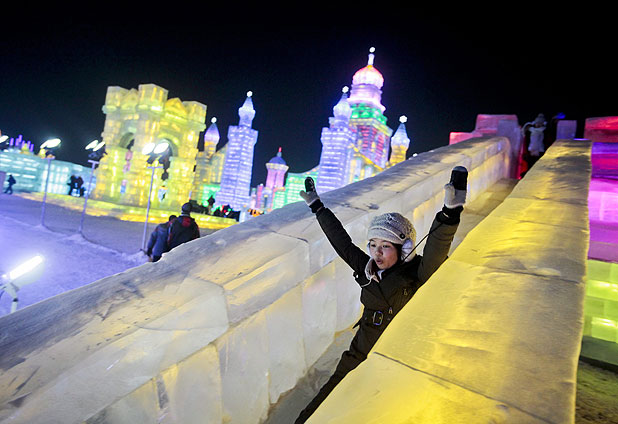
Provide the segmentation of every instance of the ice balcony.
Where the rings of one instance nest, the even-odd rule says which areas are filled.
[[[1,422],[22,423],[259,423],[266,420],[270,408],[295,385],[329,347],[338,333],[348,330],[360,315],[359,291],[347,266],[338,259],[305,204],[297,203],[179,247],[155,263],[149,263],[52,298],[0,318]],[[583,324],[583,292],[588,240],[587,196],[590,177],[590,143],[570,140],[556,142],[511,193],[487,218],[470,216],[458,232],[453,253],[391,325],[365,363],[347,377],[309,422],[488,422],[571,422],[574,409],[576,369]],[[356,243],[362,246],[370,217],[388,211],[400,211],[412,220],[420,237],[425,234],[444,197],[442,188],[455,164],[469,168],[469,202],[493,202],[488,190],[511,173],[510,142],[504,137],[470,140],[424,153],[371,178],[323,195],[322,200],[338,215]]]

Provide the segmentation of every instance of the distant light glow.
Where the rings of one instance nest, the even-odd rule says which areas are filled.
[[[252,91],[248,91],[247,93],[247,97],[252,97],[253,94]]]
[[[151,154],[153,151],[155,147],[155,144],[153,143],[148,143],[143,147],[142,152],[142,154],[147,155]]]
[[[158,155],[163,153],[169,148],[169,144],[167,142],[163,142],[156,145],[153,150],[153,153]]]
[[[41,148],[45,148],[48,149],[56,147],[61,143],[61,140],[58,138],[55,138],[47,140],[41,145]]]
[[[211,124],[212,122],[213,124],[217,122],[217,118],[215,117],[214,116],[211,120]]]
[[[407,121],[407,117],[404,115],[399,118],[400,123],[406,123]]]
[[[23,263],[11,271],[10,271],[8,275],[10,280],[14,280],[23,275],[29,272],[35,268],[42,263],[45,259],[40,255],[38,255]]]
[[[99,141],[97,140],[92,140],[85,148],[86,150],[93,149],[99,144]]]

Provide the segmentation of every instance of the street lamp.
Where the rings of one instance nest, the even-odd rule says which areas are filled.
[[[54,158],[54,154],[55,150],[60,146],[61,140],[57,138],[47,140],[41,145],[40,149],[45,149],[45,157],[48,163],[47,166],[47,172],[45,184],[41,216],[41,225],[44,226],[45,209],[48,186],[49,179],[51,166],[51,162]]]
[[[142,150],[142,154],[150,156],[147,162],[149,164],[151,164],[168,150],[169,146],[167,142],[163,141],[156,144],[154,143],[148,143],[144,146]],[[142,243],[142,250],[146,251],[146,239],[150,206],[151,202],[151,195],[154,177],[155,169],[162,168],[164,166],[155,166],[151,165],[146,167],[151,169],[151,178],[148,196],[146,216],[144,227]]]
[[[88,162],[90,162],[92,167],[89,182],[86,191],[83,209],[82,214],[80,219],[80,223],[78,231],[83,237],[83,226],[89,193],[91,189],[92,180],[94,175],[94,171],[96,167],[99,163],[101,159],[106,153],[104,146],[106,142],[94,140],[88,144],[85,149],[93,151],[87,156],[89,157]]]
[[[39,279],[42,274],[44,258],[40,255],[37,255],[23,263],[8,273],[0,275],[0,297],[4,291],[13,298],[10,313],[17,311],[18,300],[17,293],[23,286],[34,282]]]
[[[6,144],[7,141],[9,137],[6,135],[0,135],[0,151],[4,150],[8,147]]]

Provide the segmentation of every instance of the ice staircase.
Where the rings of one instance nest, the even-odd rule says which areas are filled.
[[[155,263],[149,263],[52,298],[0,318],[0,423],[259,423],[265,421],[272,406],[293,389],[339,334],[350,328],[360,314],[359,290],[346,265],[336,256],[305,204],[296,203],[179,247]],[[588,242],[587,198],[590,175],[590,143],[563,139],[555,144],[495,210],[470,230],[447,261],[395,319],[366,362],[343,381],[311,419],[314,423],[405,422],[571,422],[574,409],[576,368],[583,323],[583,290]],[[498,137],[470,140],[426,152],[368,179],[322,195],[323,202],[337,214],[356,243],[364,246],[367,224],[375,214],[398,210],[410,218],[420,235],[425,233],[443,201],[443,186],[455,164],[469,168],[469,202],[482,198],[492,186],[509,175],[511,167],[509,139]]]

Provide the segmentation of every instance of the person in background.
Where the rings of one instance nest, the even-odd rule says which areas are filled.
[[[361,319],[355,325],[358,329],[348,350],[343,353],[334,373],[296,420],[296,424],[304,423],[308,419],[342,379],[366,359],[369,352],[394,317],[446,259],[460,219],[467,193],[465,179],[462,185],[449,183],[444,186],[445,193],[444,206],[435,217],[428,235],[422,256],[414,253],[417,245],[415,229],[409,220],[397,212],[387,213],[374,217],[369,226],[367,236],[367,252],[355,245],[341,223],[329,208],[325,207],[318,196],[312,179],[308,177],[305,184],[307,190],[299,193],[315,215],[324,233],[338,255],[352,268],[354,277],[361,288],[360,300],[364,307]],[[461,166],[453,170],[462,173],[467,176],[467,170]]]
[[[544,134],[547,124],[544,114],[540,113],[533,121],[525,123],[522,128],[522,134],[525,138],[527,131],[529,134],[529,142],[527,152],[525,159],[527,163],[527,170],[529,170],[543,155],[545,151]],[[523,172],[522,177],[526,174]]]
[[[8,180],[7,181],[8,185],[4,192],[4,193],[9,194],[13,194],[13,186],[16,182],[16,181],[12,174],[9,174]]]
[[[200,237],[199,227],[194,218],[190,217],[191,207],[191,203],[186,203],[182,205],[180,216],[171,225],[168,237],[168,248],[170,250],[182,244]]]
[[[68,195],[72,195],[73,191],[76,187],[76,179],[75,175],[71,175],[70,178],[69,182],[67,184],[69,187]]]
[[[84,182],[82,176],[81,178],[81,175],[75,178],[75,189],[80,197],[83,197],[84,193],[84,188],[82,187]]]
[[[162,254],[168,251],[168,235],[171,226],[177,217],[174,215],[170,215],[167,222],[159,224],[151,234],[147,245],[147,249],[146,253],[149,257],[151,262],[157,262],[161,258]]]

